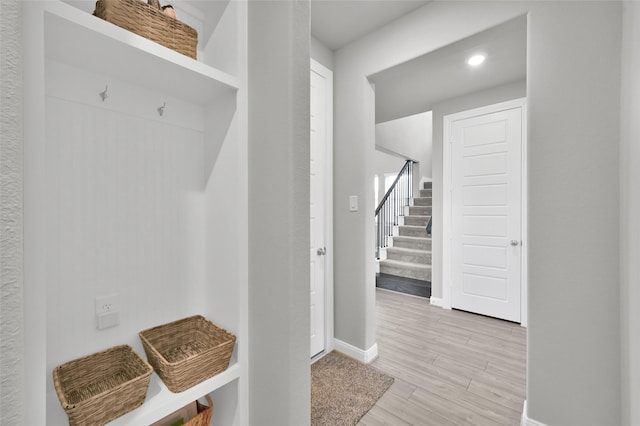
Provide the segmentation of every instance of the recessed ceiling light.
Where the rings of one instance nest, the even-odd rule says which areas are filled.
[[[470,57],[466,61],[468,65],[473,66],[477,66],[483,63],[486,59],[485,55],[481,54],[477,54]]]

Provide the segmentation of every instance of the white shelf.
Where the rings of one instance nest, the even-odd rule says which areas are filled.
[[[152,374],[145,402],[142,406],[108,424],[109,426],[140,425],[148,425],[168,415],[182,407],[205,395],[210,393],[239,378],[240,365],[232,360],[232,364],[228,369],[221,373],[180,393],[174,393],[169,390],[155,372]]]
[[[51,59],[98,73],[110,75],[130,83],[169,94],[175,97],[203,105],[238,88],[237,78],[130,32],[65,3],[58,1],[49,1],[44,4],[45,40],[46,56]]]
[[[232,358],[229,368],[215,376],[179,393],[174,393],[169,390],[156,373],[152,373],[145,402],[142,406],[107,424],[111,426],[132,426],[149,425],[190,403],[238,379],[240,374],[240,365]],[[68,421],[56,395],[53,391],[49,396],[49,411],[47,424],[56,426],[68,424]]]

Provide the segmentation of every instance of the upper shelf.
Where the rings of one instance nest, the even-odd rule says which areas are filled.
[[[238,80],[233,76],[153,42],[60,1],[46,1],[44,5],[45,39],[45,48],[47,58],[98,73],[106,74],[122,80],[154,90],[158,90],[181,99],[201,104],[206,104],[219,96],[238,89]]]

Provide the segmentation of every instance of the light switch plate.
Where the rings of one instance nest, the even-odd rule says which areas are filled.
[[[354,212],[358,211],[358,197],[357,195],[353,195],[349,197],[349,211]]]

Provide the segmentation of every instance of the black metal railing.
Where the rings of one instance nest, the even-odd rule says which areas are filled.
[[[389,239],[393,234],[393,227],[399,224],[398,217],[404,215],[404,208],[408,206],[413,195],[413,161],[408,159],[399,174],[380,202],[375,211],[376,231],[376,258],[380,259],[380,249],[388,246]]]
[[[432,216],[430,216],[426,227],[426,231],[427,235],[431,235],[432,233]]]

